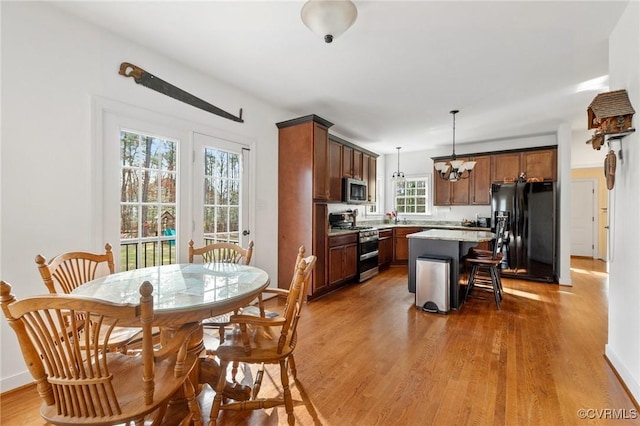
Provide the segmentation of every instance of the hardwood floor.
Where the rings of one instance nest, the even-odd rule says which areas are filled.
[[[603,262],[575,257],[572,261],[572,287],[504,279],[505,295],[500,312],[492,299],[470,299],[462,308],[447,315],[428,314],[414,308],[412,294],[408,294],[405,268],[393,268],[366,282],[353,285],[309,303],[303,311],[295,355],[299,381],[292,387],[297,425],[519,425],[640,424],[640,419],[631,419],[637,409],[603,356],[607,337],[607,279]],[[33,387],[2,395],[2,424],[46,425],[38,416],[39,399]],[[249,413],[221,413],[220,424],[279,425],[287,423],[284,407]],[[261,394],[277,392],[273,385],[279,383],[277,366],[267,366]],[[207,387],[200,397],[204,420],[208,420],[212,391]],[[627,419],[607,420],[597,417],[597,410],[618,410]],[[577,416],[580,409],[590,409],[593,419],[583,420]]]

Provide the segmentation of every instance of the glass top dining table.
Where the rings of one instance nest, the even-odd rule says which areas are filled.
[[[144,268],[117,273],[97,278],[78,287],[71,292],[75,295],[96,298],[116,303],[139,303],[140,296],[139,289],[143,281],[148,281],[153,285],[154,313],[154,325],[174,325],[178,323],[194,322],[226,313],[247,305],[264,289],[269,285],[269,276],[264,270],[251,266],[228,263],[206,263],[204,264],[175,264]]]

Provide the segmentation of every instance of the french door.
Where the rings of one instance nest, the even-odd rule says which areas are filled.
[[[249,228],[249,146],[241,143],[224,140],[207,134],[216,132],[200,126],[196,132],[192,124],[176,119],[110,102],[97,108],[102,139],[94,154],[94,165],[96,177],[94,188],[98,196],[94,207],[96,247],[101,248],[107,241],[112,245],[117,270],[121,271],[157,265],[187,262],[188,240],[193,239],[197,247],[211,241],[230,241],[246,246],[251,238]]]
[[[249,190],[249,167],[250,155],[249,147],[239,143],[224,140],[200,133],[194,133],[194,175],[193,179],[194,197],[194,223],[193,238],[196,246],[217,242],[231,242],[246,247],[251,239],[249,225],[249,205],[250,201]]]

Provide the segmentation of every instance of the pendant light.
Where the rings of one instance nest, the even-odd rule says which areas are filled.
[[[397,171],[393,173],[392,177],[392,181],[395,182],[402,182],[405,180],[405,176],[403,172],[400,171],[400,151],[401,147],[396,147],[397,151],[398,151],[397,156],[397,162],[398,166]]]
[[[451,160],[447,162],[435,162],[434,167],[438,174],[442,179],[452,181],[450,182],[455,182],[459,180],[468,178],[476,163],[475,161],[467,161],[457,160],[455,152],[455,116],[460,110],[452,110],[451,113],[453,117],[453,147]]]
[[[343,33],[354,23],[357,16],[357,9],[353,2],[349,0],[309,0],[303,6],[301,12],[301,18],[304,24],[313,32],[323,37],[326,43],[331,43],[333,39],[339,36]]]

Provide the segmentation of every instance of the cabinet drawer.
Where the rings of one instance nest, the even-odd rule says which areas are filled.
[[[329,247],[334,247],[357,243],[358,238],[358,234],[354,232],[355,233],[335,236],[329,236]]]
[[[385,229],[383,230],[379,230],[379,239],[388,238],[392,237],[393,231],[392,229]]]

